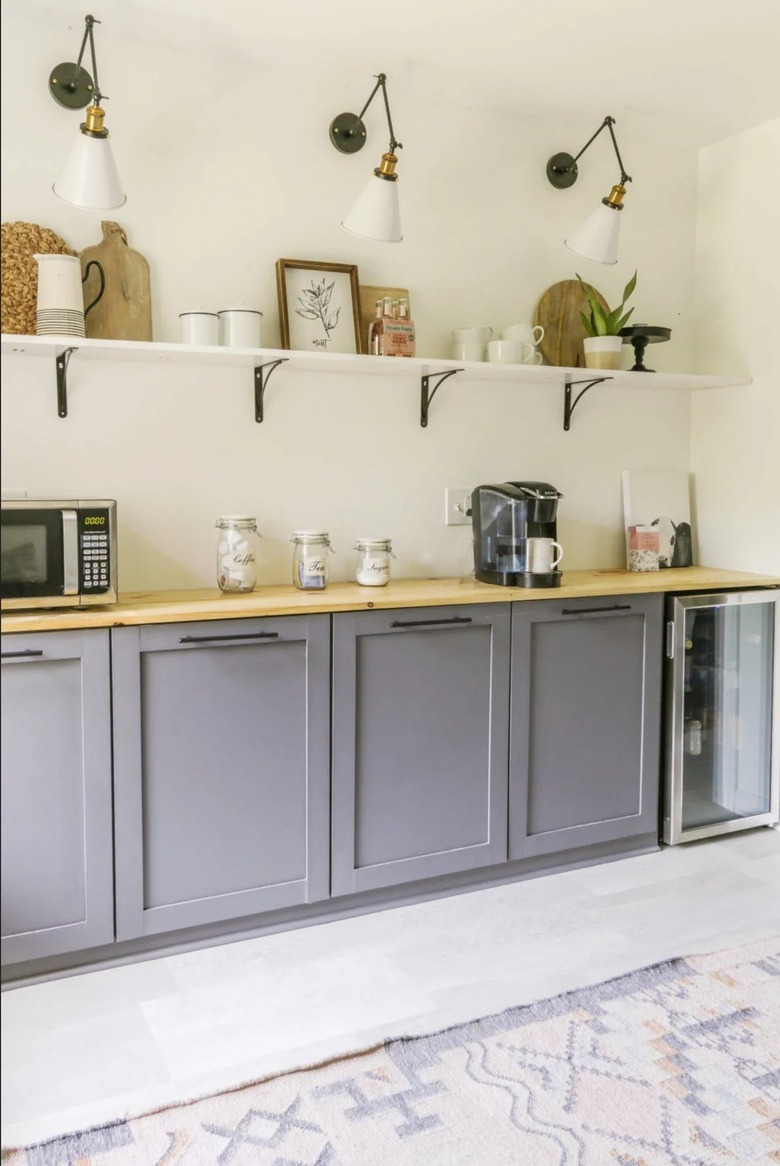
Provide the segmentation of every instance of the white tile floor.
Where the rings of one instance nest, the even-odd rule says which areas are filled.
[[[667,958],[730,946],[780,932],[780,832],[760,829],[598,866],[251,940],[8,991],[3,994],[3,1145],[25,1143],[210,1091],[367,1046],[388,1036],[429,1031],[623,973]]]

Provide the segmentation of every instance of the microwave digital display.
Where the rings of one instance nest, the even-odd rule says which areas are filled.
[[[7,526],[4,523],[0,529],[0,576],[3,582],[42,584],[47,578],[47,531],[44,525],[38,524]]]

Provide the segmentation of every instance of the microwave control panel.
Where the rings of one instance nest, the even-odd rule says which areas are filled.
[[[113,584],[110,567],[111,536],[110,515],[108,509],[80,509],[78,513],[79,540],[80,591],[87,594],[99,594],[109,591]]]

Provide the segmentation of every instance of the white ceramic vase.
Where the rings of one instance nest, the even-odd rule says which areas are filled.
[[[621,353],[624,340],[619,336],[611,335],[608,336],[583,337],[584,364],[586,368],[616,370],[620,368]]]

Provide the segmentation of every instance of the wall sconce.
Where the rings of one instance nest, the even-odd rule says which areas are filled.
[[[108,138],[108,131],[103,125],[105,113],[100,104],[103,98],[99,86],[92,25],[100,22],[88,14],[85,19],[86,27],[77,62],[60,64],[50,73],[49,84],[50,93],[59,104],[69,109],[82,109],[89,105],[85,121],[81,124],[79,137],[73,147],[62,173],[53,186],[54,194],[68,204],[85,209],[98,210],[112,209],[123,206],[126,199]],[[94,80],[80,64],[88,41],[90,46]]]
[[[378,90],[382,90],[390,134],[389,151],[383,154],[380,165],[374,171],[362,193],[342,223],[344,229],[358,236],[384,242],[402,241],[397,183],[395,169],[398,159],[395,152],[403,146],[395,139],[386,90],[386,74],[377,75],[377,83],[359,115],[343,113],[334,118],[330,126],[330,140],[341,153],[353,153],[359,151],[366,142],[366,130],[362,118]]]
[[[574,184],[578,176],[577,160],[604,129],[608,127],[620,168],[620,180],[589,218],[565,241],[566,246],[579,255],[602,263],[613,264],[617,261],[620,220],[622,199],[626,192],[625,183],[632,180],[625,171],[612,127],[616,121],[608,115],[602,124],[578,154],[573,157],[567,153],[557,153],[550,158],[547,164],[547,175],[550,182],[558,189],[568,188]]]

